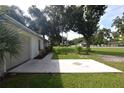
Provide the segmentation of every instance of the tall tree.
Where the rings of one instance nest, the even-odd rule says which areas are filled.
[[[14,6],[10,6],[8,10],[7,14],[14,19],[24,25],[26,25],[23,11],[18,7],[13,5]]]
[[[112,41],[119,41],[119,38],[120,34],[117,30],[116,32],[112,32]]]
[[[111,39],[112,38],[111,35],[111,30],[110,29],[102,28],[104,29],[99,29],[94,35],[93,44],[97,45],[97,44],[101,46],[101,44],[108,44],[108,43]]]
[[[44,11],[42,11],[39,9],[34,5],[31,6],[31,8],[30,6],[28,10],[30,15],[32,16],[33,20],[32,22],[31,20],[31,23],[29,27],[38,33],[43,35],[44,38],[45,35],[49,35],[48,26],[47,19],[43,12]]]
[[[72,19],[69,19],[73,21],[70,21],[72,25],[69,26],[71,26],[73,31],[78,32],[78,33],[83,35],[85,40],[86,40],[86,45],[87,43],[86,47],[87,51],[86,50],[87,55],[90,50],[91,38],[93,36],[94,32],[96,32],[98,28],[98,23],[100,19],[100,18],[104,13],[105,8],[106,10],[106,6],[102,5],[92,5],[94,6],[90,5],[85,5],[87,6],[70,6],[70,8],[68,9],[72,10],[71,15],[73,17],[68,17]]]
[[[59,35],[60,37],[60,33],[66,32],[70,29],[68,29],[67,21],[68,23],[67,18],[66,7],[63,5],[56,5],[58,6],[54,5],[50,5],[52,6],[48,6],[46,7],[44,13],[45,11],[45,13],[48,17],[49,21],[51,25],[51,28],[50,33],[51,37],[54,36],[55,36]],[[63,35],[62,37],[62,41],[64,41]]]
[[[23,11],[18,7],[13,5],[11,6],[1,5],[0,8],[0,14],[7,14],[8,15],[17,21],[26,26],[30,23],[28,22],[30,18],[29,17],[24,15]]]
[[[75,45],[79,44],[84,43],[83,40],[84,42],[84,38],[82,37],[78,37],[80,38],[76,38],[74,39],[69,41],[69,42],[71,45]]]
[[[9,8],[9,6],[5,5],[0,5],[0,15],[1,15],[7,12]]]
[[[122,17],[117,16],[113,21],[112,28],[114,25],[117,29],[117,31],[121,34],[119,35],[124,35],[124,12],[122,16]]]

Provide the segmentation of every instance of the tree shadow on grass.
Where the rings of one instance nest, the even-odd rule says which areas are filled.
[[[2,81],[1,82],[0,87],[3,88],[59,88],[63,87],[62,85],[60,75],[62,74],[55,74],[51,73],[53,74],[18,74],[15,76],[10,76],[4,80]]]
[[[63,86],[61,78],[61,74],[57,72],[60,72],[59,62],[57,63],[47,62],[49,63],[43,63],[48,65],[43,65],[47,68],[49,67],[49,69],[43,69],[42,71],[46,71],[46,73],[41,72],[43,73],[18,73],[14,74],[16,73],[11,74],[5,79],[2,81],[0,81],[0,87],[5,88],[62,88]],[[49,70],[53,70],[53,72],[51,71]]]

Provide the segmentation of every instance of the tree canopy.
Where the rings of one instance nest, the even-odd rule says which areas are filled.
[[[80,6],[69,6],[68,9],[71,10],[70,14],[71,16],[69,17],[70,27],[72,31],[78,32],[78,33],[83,35],[85,40],[86,40],[87,46],[87,54],[90,49],[91,39],[91,38],[93,35],[98,29],[98,23],[100,19],[100,17],[106,12],[104,12],[106,8],[106,6],[102,5],[92,5],[94,6],[90,5],[85,5],[87,6],[82,5]]]
[[[29,13],[33,19],[31,22],[30,26],[29,24],[29,28],[30,28],[38,33],[43,35],[44,38],[44,35],[48,35],[49,33],[48,28],[48,24],[47,19],[43,12],[44,11],[42,11],[39,9],[34,5],[33,4],[30,8],[29,6],[28,12],[29,10]]]
[[[65,32],[67,32],[71,30],[78,33],[83,35],[85,40],[87,44],[87,51],[91,50],[90,49],[91,40],[94,33],[98,31],[99,26],[98,24],[101,16],[105,13],[105,9],[108,7],[104,5],[56,5],[58,6],[54,5],[46,6],[47,7],[43,10],[42,10],[38,8],[34,5],[30,6],[32,7],[29,7],[28,11],[31,16],[31,18],[24,15],[23,11],[19,8],[16,6],[12,6],[9,8],[8,15],[9,15],[21,23],[27,26],[34,31],[38,33],[43,35],[44,38],[44,34],[45,35],[49,36],[49,38],[51,41],[58,40],[54,38],[56,37],[60,37],[57,39],[62,39],[60,33]],[[58,42],[62,41],[63,40],[59,40]],[[117,23],[116,21],[115,23]]]
[[[102,28],[104,29],[100,29],[94,34],[93,39],[92,43],[93,42],[92,44],[99,45],[101,46],[101,44],[108,44],[108,43],[111,39],[112,38],[111,34],[111,30],[110,29]]]
[[[24,12],[18,7],[14,5],[10,6],[5,5],[1,5],[0,8],[0,14],[7,14],[8,15],[17,21],[26,26],[28,25],[26,24],[30,24],[28,22],[30,18],[28,16],[24,15]]]
[[[113,21],[112,27],[115,26],[116,27],[118,32],[122,35],[124,35],[124,12],[122,16],[122,17],[117,16]]]

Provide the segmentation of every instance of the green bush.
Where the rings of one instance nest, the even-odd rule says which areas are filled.
[[[76,52],[75,48],[65,47],[58,47],[60,48],[55,48],[53,49],[54,53],[58,54],[62,54],[75,53]]]
[[[57,47],[55,48],[54,46],[53,51],[54,53],[64,55],[70,53],[76,53],[80,54],[82,51],[83,50],[82,47],[78,46],[79,47],[72,47],[74,48],[70,47]]]
[[[21,48],[21,43],[20,38],[18,33],[12,29],[6,28],[8,27],[0,23],[0,64],[1,62],[5,64],[3,65],[7,64],[5,63],[6,61],[6,57],[7,59],[6,54],[7,52],[10,56],[11,57],[15,57],[18,53],[19,55],[19,51]],[[6,67],[4,71],[5,73],[6,71]]]
[[[77,52],[79,55],[82,51],[82,47],[78,46],[79,47],[76,47]]]

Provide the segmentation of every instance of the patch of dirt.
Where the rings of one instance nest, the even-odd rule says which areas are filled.
[[[80,55],[81,58],[88,58],[88,56],[86,55]]]
[[[75,62],[72,64],[77,65],[82,65],[82,64],[78,62]]]
[[[121,78],[123,78],[124,77],[124,73],[114,73],[115,75]]]
[[[124,57],[118,56],[105,55],[101,55],[101,58],[106,61],[115,62],[124,62]]]

